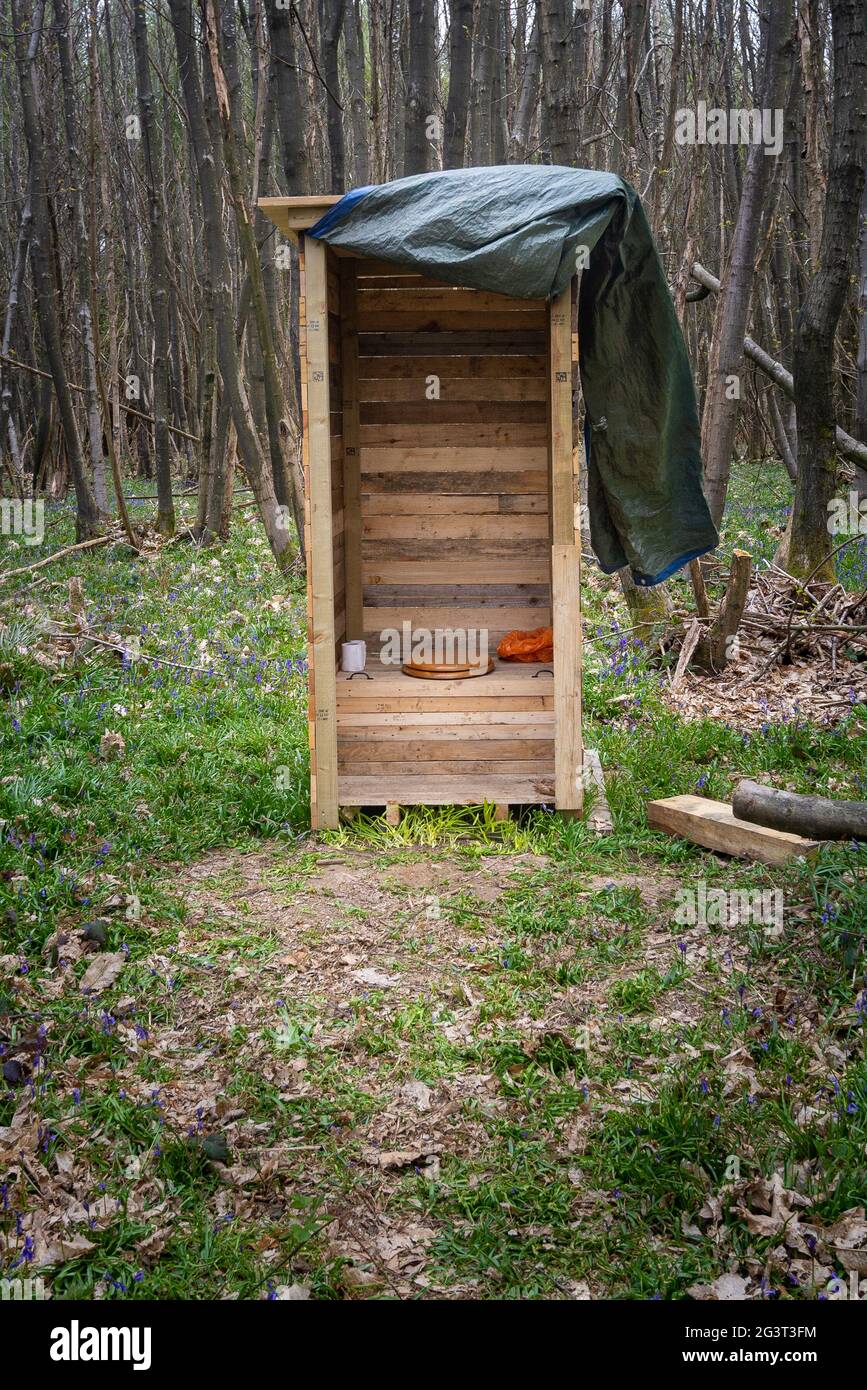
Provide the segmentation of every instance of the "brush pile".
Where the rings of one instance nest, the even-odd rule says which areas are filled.
[[[820,723],[838,723],[857,704],[867,704],[867,590],[849,593],[838,583],[796,580],[772,564],[755,571],[738,631],[729,641],[727,664],[719,674],[708,674],[688,669],[669,691],[670,702],[686,717],[710,716],[748,727],[801,718]]]

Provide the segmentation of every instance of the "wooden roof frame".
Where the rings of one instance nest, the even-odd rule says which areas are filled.
[[[343,195],[326,195],[287,197],[263,197],[258,200],[258,205],[262,211],[278,228],[288,238],[297,241],[299,233],[306,231],[316,223],[330,208],[340,201]]]

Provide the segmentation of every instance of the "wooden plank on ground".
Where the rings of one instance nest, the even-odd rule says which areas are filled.
[[[651,827],[686,839],[705,848],[734,857],[743,857],[769,864],[782,864],[795,857],[813,857],[819,848],[819,842],[738,819],[729,804],[693,795],[680,795],[647,803],[647,820]]]

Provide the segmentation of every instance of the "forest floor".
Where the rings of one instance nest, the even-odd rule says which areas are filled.
[[[850,1271],[867,1277],[867,1085],[864,947],[867,901],[863,856],[846,844],[780,869],[728,861],[648,830],[643,806],[650,797],[693,791],[728,798],[735,774],[760,774],[793,789],[863,797],[867,774],[864,706],[815,721],[770,715],[758,728],[729,719],[683,719],[671,708],[656,657],[631,635],[614,586],[588,583],[592,642],[586,679],[586,741],[600,750],[616,830],[602,840],[541,810],[500,825],[484,811],[413,810],[394,828],[373,817],[317,838],[306,829],[303,593],[276,576],[261,531],[247,514],[223,549],[199,553],[181,542],[136,560],[120,546],[57,562],[20,590],[0,589],[0,776],[2,952],[0,956],[0,1274],[42,1274],[54,1298],[811,1298],[846,1294]],[[772,542],[766,518],[786,488],[766,470],[738,470],[725,541],[762,553]],[[91,633],[141,640],[139,660],[91,647],[75,656],[45,636],[45,619],[66,620],[68,579],[82,576]],[[58,511],[44,545],[3,553],[6,566],[33,562],[69,539],[69,517]],[[781,893],[782,917],[756,922],[741,892]],[[863,556],[848,557],[848,583],[863,585]]]

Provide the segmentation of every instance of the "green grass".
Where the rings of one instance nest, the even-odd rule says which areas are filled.
[[[426,1274],[438,1289],[476,1297],[564,1297],[582,1280],[610,1296],[670,1298],[765,1248],[731,1212],[729,1247],[695,1237],[695,1215],[707,1193],[721,1191],[734,1156],[744,1177],[784,1172],[828,1222],[862,1200],[867,1176],[867,1067],[864,1060],[866,900],[863,851],[844,845],[825,850],[813,864],[774,869],[722,861],[648,829],[643,808],[649,797],[696,791],[727,799],[734,775],[773,772],[795,789],[864,798],[867,772],[863,709],[833,727],[794,719],[749,732],[708,719],[686,724],[662,704],[657,663],[630,632],[616,597],[587,591],[595,639],[587,658],[585,736],[604,764],[616,833],[597,841],[582,824],[536,810],[502,825],[490,809],[411,809],[395,828],[368,816],[327,836],[326,852],[309,844],[303,583],[278,579],[257,523],[240,513],[227,546],[203,552],[181,542],[138,561],[118,547],[58,561],[31,591],[4,591],[0,655],[0,902],[5,970],[0,979],[0,1036],[5,1053],[30,1048],[30,1081],[0,1090],[0,1125],[10,1123],[25,1095],[41,1125],[36,1161],[54,1183],[62,1155],[73,1155],[81,1194],[117,1202],[112,1221],[78,1226],[94,1249],[48,1269],[54,1297],[261,1298],[273,1284],[306,1282],[315,1298],[356,1297],[327,1235],[329,1220],[368,1198],[363,1135],[397,1085],[455,1086],[454,1125],[469,1125],[473,1143],[445,1147],[437,1180],[412,1167],[387,1192],[387,1213],[432,1227]],[[517,869],[494,904],[465,889],[444,894],[441,922],[421,919],[415,894],[383,925],[366,905],[334,899],[334,923],[376,929],[405,964],[422,968],[442,932],[455,933],[450,972],[397,1008],[384,990],[354,987],[335,1016],[322,1000],[300,1007],[267,973],[282,958],[279,931],[263,926],[236,859],[218,865],[206,886],[223,911],[192,920],[173,870],[215,850],[254,851],[267,839],[286,846],[262,885],[288,901],[303,893],[320,860],[347,849],[374,850],[384,878],[408,853],[460,862],[471,876],[483,857],[533,853],[545,861]],[[623,877],[784,891],[788,929],[776,940],[755,924],[708,930],[703,955],[683,940],[670,891],[651,908]],[[110,654],[62,663],[35,660],[34,643],[46,614],[63,622],[68,578],[82,575],[93,632],[141,641],[139,659]],[[789,495],[773,469],[736,469],[724,545],[745,544],[767,559]],[[220,1182],[190,1140],[238,1124],[239,1160],[288,1141],[289,1167],[259,1203]],[[119,982],[96,999],[48,988],[67,940],[95,916],[106,920],[107,949],[127,956]],[[7,1274],[24,1246],[16,1222],[40,1209],[38,1191],[18,1178],[2,1188]],[[69,511],[56,511],[45,543],[6,563],[32,562],[70,539]],[[207,1088],[210,1057],[231,1076],[218,1106],[198,1115],[197,1087]],[[313,919],[300,935],[313,959],[329,945],[329,927]],[[755,1083],[730,1086],[724,1060],[739,1047]],[[244,980],[263,981],[257,1010],[232,1016]],[[456,1031],[465,980],[476,999],[472,1037]],[[99,744],[106,729],[124,735],[124,756],[104,759]],[[860,583],[858,547],[850,548],[843,582]],[[484,1099],[460,1086],[476,1076],[492,1077]],[[141,1204],[131,1199],[140,1175],[156,1184]],[[570,1149],[563,1136],[579,1120],[587,1138]],[[735,967],[725,958],[730,937],[744,949]],[[573,1045],[577,1028],[589,1028],[589,1048]],[[85,960],[58,967],[77,981]],[[380,1282],[366,1296],[393,1296]],[[799,1123],[805,1103],[818,1117]]]

